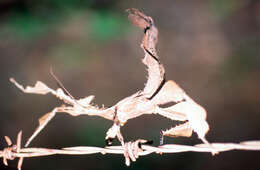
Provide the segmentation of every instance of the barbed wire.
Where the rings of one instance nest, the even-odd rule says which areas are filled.
[[[213,149],[218,152],[221,152],[235,150],[260,150],[260,141],[247,141],[239,143],[211,143],[212,147],[207,146],[207,144],[200,144],[192,146],[187,145],[171,144],[162,145],[157,147],[148,145],[142,145],[141,148],[143,150],[137,153],[142,156],[150,154],[154,152],[157,153],[168,153],[191,152],[212,152],[212,148]],[[40,148],[24,148],[20,149],[20,152],[12,152],[13,157],[35,157],[53,155],[57,154],[70,155],[82,155],[100,153],[105,154],[109,153],[110,154],[124,154],[126,148],[122,146],[110,146],[102,148],[103,147],[83,146],[79,146],[75,147],[69,147],[60,149]],[[0,157],[6,157],[4,150],[0,150]],[[10,147],[4,148],[6,149]]]
[[[191,152],[212,152],[212,148],[213,149],[218,152],[221,152],[235,150],[260,150],[260,141],[247,141],[239,143],[211,143],[212,147],[207,146],[207,144],[200,144],[192,146],[187,145],[171,144],[162,145],[157,147],[148,145],[142,145],[141,147],[142,151],[137,153],[142,156],[150,154],[154,152],[157,153],[168,153]],[[101,147],[85,146],[79,146],[75,147],[69,147],[60,149],[38,148],[24,148],[20,149],[20,152],[12,152],[13,157],[35,157],[53,155],[57,154],[70,155],[80,155],[100,153],[105,154],[107,153],[112,154],[124,154],[125,147],[121,146],[110,146],[102,148]],[[0,151],[0,157],[6,157],[4,150]]]
[[[18,169],[21,169],[23,158],[36,157],[54,155],[60,154],[65,155],[83,155],[100,153],[103,154],[123,154],[125,158],[126,165],[130,165],[130,160],[135,161],[140,156],[147,155],[153,153],[161,154],[166,153],[194,152],[203,152],[218,153],[226,151],[237,150],[260,150],[260,141],[246,141],[238,143],[221,143],[199,144],[192,146],[188,145],[172,144],[168,144],[157,146],[146,145],[147,141],[142,139],[137,140],[132,142],[128,142],[121,146],[109,146],[102,148],[103,147],[84,146],[68,147],[59,149],[43,148],[21,148],[21,140],[22,132],[19,132],[17,138],[17,144],[13,145],[9,137],[5,136],[5,139],[8,145],[9,146],[0,151],[0,158],[3,158],[4,165],[8,165],[6,160],[12,160],[19,157]]]

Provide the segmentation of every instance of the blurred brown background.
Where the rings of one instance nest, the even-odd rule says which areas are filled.
[[[92,94],[96,96],[95,103],[99,105],[111,106],[121,99],[143,88],[147,71],[141,61],[143,53],[140,47],[140,42],[142,38],[142,31],[130,25],[125,9],[133,7],[138,8],[153,17],[159,30],[159,40],[158,49],[161,60],[165,67],[167,79],[174,79],[193,98],[208,110],[208,121],[211,128],[206,138],[212,142],[236,142],[248,140],[260,140],[260,114],[259,110],[260,102],[260,36],[260,0],[199,0],[195,1],[183,0],[133,0],[129,1],[111,0],[37,0],[0,0],[0,51],[1,127],[0,131],[1,143],[0,147],[4,149],[6,145],[3,137],[7,135],[14,139],[19,130],[23,130],[24,139],[28,138],[37,126],[38,118],[62,103],[49,94],[45,96],[24,94],[12,85],[9,81],[9,77],[13,77],[19,82],[25,85],[33,85],[37,80],[41,80],[53,88],[57,88],[56,84],[49,72],[51,66],[67,88],[76,98],[84,97]],[[260,169],[259,160],[260,152],[248,151],[233,151],[221,153],[213,157],[208,153],[154,154],[140,158],[127,169],[181,169],[185,170],[206,169],[252,169]],[[33,142],[30,146],[55,148],[84,145],[103,147],[105,134],[112,122],[96,117],[80,116],[75,118],[65,114],[58,114]],[[105,155],[97,154],[80,156],[53,156],[25,159],[23,169],[74,170],[97,169],[125,169],[123,155]],[[121,129],[126,141],[142,138],[154,140],[155,146],[159,144],[160,131],[176,124],[162,117],[148,115],[130,121]],[[201,142],[194,134],[192,138],[166,138],[166,143],[196,144]],[[9,161],[10,167],[5,167],[0,162],[0,169],[15,169],[16,161]]]

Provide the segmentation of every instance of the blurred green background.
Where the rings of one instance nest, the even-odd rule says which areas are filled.
[[[96,96],[95,103],[99,105],[111,106],[121,99],[143,88],[147,71],[141,61],[143,54],[140,45],[143,34],[141,30],[130,25],[127,19],[125,9],[133,7],[138,8],[153,17],[159,30],[159,40],[158,49],[161,60],[165,67],[167,79],[174,79],[193,98],[207,109],[210,128],[207,138],[210,142],[237,142],[247,140],[260,140],[260,114],[259,110],[260,102],[260,36],[260,0],[199,0],[195,1],[185,0],[133,0],[129,1],[109,0],[0,0],[0,66],[1,112],[0,147],[4,149],[6,145],[3,137],[7,135],[14,139],[19,130],[23,130],[24,139],[28,138],[37,126],[38,118],[62,103],[49,94],[45,96],[24,94],[12,85],[9,81],[9,77],[13,77],[19,82],[25,85],[32,85],[39,79],[53,88],[57,88],[56,83],[49,74],[50,66],[75,98],[81,98],[92,94]],[[25,159],[23,169],[30,170],[35,169],[64,170],[107,169],[135,169],[139,170],[148,169],[181,169],[185,170],[208,169],[214,170],[221,169],[260,169],[259,160],[260,152],[246,151],[232,151],[221,153],[213,157],[208,153],[154,154],[140,158],[128,168],[124,164],[124,159],[122,155],[104,155],[100,154],[79,156],[53,156]],[[86,116],[74,117],[64,114],[58,114],[33,142],[30,146],[57,148],[82,145],[103,147],[105,134],[112,122],[96,117],[90,117]],[[162,117],[148,115],[130,121],[121,129],[126,141],[142,138],[154,140],[155,146],[159,144],[160,130],[174,126],[176,122],[172,122]],[[201,142],[194,134],[192,138],[166,138],[166,143],[196,144]],[[0,162],[0,169],[15,169],[17,161],[9,161],[10,167],[5,167]]]

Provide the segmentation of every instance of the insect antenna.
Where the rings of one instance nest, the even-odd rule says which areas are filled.
[[[73,99],[76,104],[80,105],[80,106],[85,108],[86,107],[81,104],[77,102],[77,101],[70,93],[64,86],[62,83],[53,72],[52,66],[50,69],[50,73],[53,78],[54,78],[57,83],[58,86],[69,96]]]

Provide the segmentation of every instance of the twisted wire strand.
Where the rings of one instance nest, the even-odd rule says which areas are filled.
[[[141,145],[142,150],[139,150],[138,155],[142,156],[147,155],[153,153],[168,153],[191,152],[212,152],[213,147],[215,151],[220,152],[235,150],[260,150],[260,141],[244,141],[246,142],[234,143],[211,143],[212,148],[206,144],[200,144],[192,146],[186,145],[170,144],[162,145],[157,147],[148,145]],[[9,158],[10,154],[14,157],[35,157],[53,155],[57,154],[70,155],[82,155],[100,153],[105,154],[109,153],[110,154],[124,154],[126,148],[122,146],[113,146],[102,148],[103,147],[81,146],[77,147],[69,147],[60,149],[38,148],[21,148],[19,152],[12,151],[8,152],[4,151],[5,149],[0,151],[0,157],[5,157]]]

